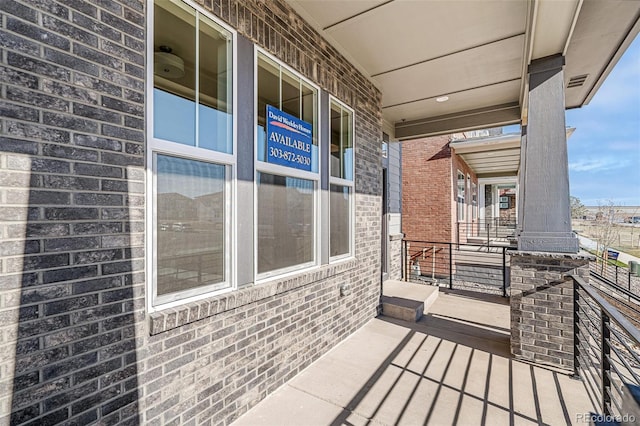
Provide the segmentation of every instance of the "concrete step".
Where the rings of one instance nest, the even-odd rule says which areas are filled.
[[[393,280],[388,280],[383,283],[382,310],[384,315],[389,317],[411,322],[418,321],[438,297],[439,291],[438,287],[410,283],[408,282]]]

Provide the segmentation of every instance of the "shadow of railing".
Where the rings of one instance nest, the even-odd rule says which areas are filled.
[[[507,329],[451,317],[431,315],[414,324],[383,317],[379,319],[410,329],[331,423],[335,426],[347,424],[352,413],[367,417],[367,424],[380,421],[386,424],[473,424],[484,425],[528,423],[549,424],[549,405],[544,401],[552,399],[556,412],[554,418],[571,425],[575,420],[575,414],[566,402],[567,382],[580,383],[563,374],[511,359],[509,348],[509,334]],[[549,389],[555,390],[553,395],[548,394]],[[371,399],[376,401],[372,407]]]

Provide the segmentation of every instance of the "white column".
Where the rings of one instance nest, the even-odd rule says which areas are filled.
[[[520,201],[521,231],[518,242],[518,250],[527,251],[574,253],[578,253],[578,242],[571,228],[569,196],[568,161],[566,139],[563,72],[564,56],[557,55],[533,61],[529,67],[528,125],[523,128],[523,137],[521,150]]]

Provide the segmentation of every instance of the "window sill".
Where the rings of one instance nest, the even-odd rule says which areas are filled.
[[[317,267],[299,274],[265,280],[248,287],[209,298],[154,312],[149,314],[149,335],[154,335],[223,313],[257,301],[266,298],[287,292],[348,271],[356,267],[359,262],[354,258],[341,262]]]

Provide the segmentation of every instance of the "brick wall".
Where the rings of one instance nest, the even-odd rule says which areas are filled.
[[[394,280],[398,280],[402,278],[402,234],[396,234],[390,236],[388,246],[389,260],[389,279]]]
[[[102,3],[39,1],[0,1],[2,20],[0,78],[2,97],[0,104],[0,256],[1,268],[0,289],[0,424],[10,412],[11,423],[51,424],[68,421],[84,424],[102,418],[106,424],[136,419],[139,377],[136,330],[144,327],[144,252],[143,248],[144,186],[144,3],[135,1]]]
[[[283,2],[208,1],[201,3],[241,32],[356,110],[356,260],[318,267],[314,270],[151,315],[145,311],[144,195],[145,91],[145,1],[135,0],[101,2],[1,1],[0,76],[2,99],[0,103],[0,236],[0,286],[0,422],[47,424],[63,422],[83,424],[95,421],[105,424],[228,424],[375,315],[379,301],[380,253],[380,175],[381,103],[378,91]],[[342,285],[349,285],[351,294],[339,296]]]
[[[470,176],[472,181],[477,185],[477,176],[461,157],[453,153],[449,147],[450,135],[412,140],[403,142],[402,171],[403,193],[403,231],[408,239],[423,241],[445,242],[456,241],[457,223],[457,209],[456,205],[457,189],[457,170],[463,172],[465,177]],[[472,203],[471,194],[465,187],[466,204],[465,222],[472,222]]]
[[[576,274],[587,280],[589,276],[589,256],[567,254],[527,252],[514,252],[511,256],[511,295],[510,299],[511,309],[511,352],[517,358],[561,368],[573,371],[574,361],[573,312],[574,297],[573,280],[566,275]]]
[[[412,140],[402,142],[402,229],[406,239],[410,240],[444,242],[452,241],[452,226],[455,216],[452,217],[452,204],[455,205],[452,189],[448,183],[452,178],[451,152],[449,148],[449,135]]]

